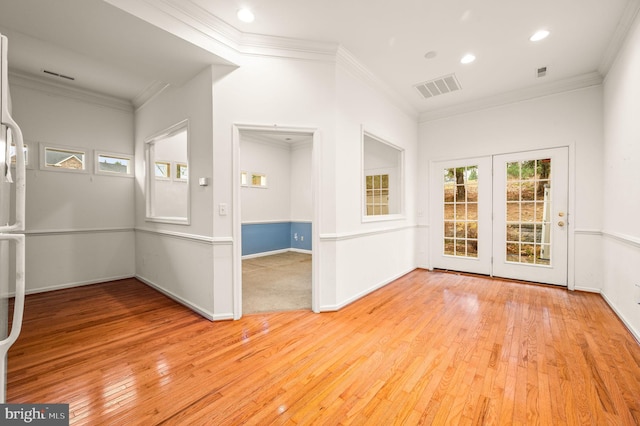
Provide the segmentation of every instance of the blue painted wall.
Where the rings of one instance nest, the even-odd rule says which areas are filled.
[[[311,239],[312,224],[307,222],[291,222],[291,226],[290,237],[291,238],[290,247],[293,248],[305,250],[312,250]]]
[[[311,223],[299,222],[280,222],[274,223],[242,224],[242,256],[260,253],[293,248],[305,250],[311,250]],[[296,233],[298,238],[295,239]]]

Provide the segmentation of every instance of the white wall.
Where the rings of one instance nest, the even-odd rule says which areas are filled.
[[[335,263],[336,294],[333,305],[327,303],[326,309],[337,309],[382,286],[416,267],[414,254],[417,182],[417,127],[416,118],[408,115],[356,76],[348,69],[340,65],[336,69],[337,90],[336,173],[336,230],[334,234],[322,236],[322,241],[332,253],[328,260]],[[404,181],[404,216],[396,219],[371,222],[363,222],[362,201],[364,187],[362,167],[362,130],[405,150]]]
[[[263,188],[247,186],[241,189],[242,202],[241,209],[242,223],[269,222],[283,222],[290,221],[291,184],[291,154],[288,146],[256,140],[249,135],[242,135],[240,150],[240,169],[249,173],[249,185],[251,178],[251,173],[258,173],[267,175],[267,187]]]
[[[640,40],[640,17],[637,17],[624,45],[606,78],[604,86],[604,178],[603,182],[604,194],[603,248],[602,255],[604,275],[603,295],[639,340],[640,338],[640,282],[637,272],[637,266],[640,262],[640,228],[637,223],[640,210]]]
[[[136,276],[144,281],[194,309],[209,319],[222,319],[230,316],[218,312],[215,305],[213,272],[215,260],[215,242],[212,236],[212,186],[198,186],[198,178],[207,177],[211,182],[212,172],[212,69],[207,67],[182,87],[170,87],[137,111],[135,121],[136,173]],[[144,155],[144,140],[186,119],[189,119],[189,184],[191,211],[191,224],[187,225],[151,222],[145,220],[145,173],[143,161]]]
[[[130,277],[135,274],[133,221],[134,213],[134,179],[126,177],[95,175],[93,171],[93,150],[99,150],[133,155],[133,110],[123,102],[52,86],[42,82],[13,75],[10,78],[14,117],[20,126],[30,149],[30,161],[33,166],[27,172],[26,230],[27,238],[26,284],[28,293]],[[90,171],[80,174],[38,169],[38,146],[42,143],[77,147],[87,150]]]
[[[321,177],[318,185],[320,218],[314,229],[324,232],[335,232],[335,188],[334,179],[335,145],[334,141],[335,123],[335,64],[328,62],[283,59],[273,57],[245,56],[240,67],[217,80],[214,84],[214,174],[213,184],[214,206],[224,203],[231,206],[233,202],[233,124],[310,128],[318,129],[319,141],[313,152],[321,158]],[[221,310],[234,312],[234,266],[237,277],[239,257],[234,264],[234,254],[239,252],[240,235],[234,235],[233,221],[234,211],[230,208],[230,216],[213,215],[214,239],[232,239],[235,246],[230,249],[220,246],[216,254],[214,271],[216,300]],[[321,302],[326,299],[334,300],[335,281],[322,270],[323,274],[319,298]],[[314,246],[314,256],[323,256]]]
[[[241,223],[270,222],[301,221],[308,222],[312,220],[312,173],[311,162],[312,141],[293,144],[277,143],[252,138],[251,133],[244,133],[241,137],[240,158],[240,169],[249,173],[249,180],[251,173],[262,173],[267,175],[267,188],[260,188],[242,187],[241,192],[242,201],[241,208]]]
[[[341,69],[335,62],[308,61],[246,56],[239,68],[214,83],[214,204],[231,202],[232,198],[232,124],[318,128],[319,139],[313,151],[320,180],[314,190],[318,191],[318,220],[313,226],[320,236],[319,245],[314,247],[314,257],[319,258],[315,273],[319,281],[316,297],[321,310],[336,309],[412,269],[414,265],[412,246],[414,221],[413,216],[415,185],[415,160],[407,166],[407,218],[390,224],[363,224],[361,218],[361,124],[369,125],[371,131],[408,149],[408,158],[416,159],[417,131],[415,119],[406,115],[366,84]],[[232,235],[232,218],[215,215],[214,220],[214,236],[219,238]],[[231,310],[233,301],[233,286],[227,276],[216,280],[216,292],[225,297]],[[382,238],[385,242],[373,257],[364,255],[371,238]],[[402,244],[398,254],[406,255],[399,261],[388,253],[397,253],[398,244]],[[364,280],[358,272],[362,265],[370,272]],[[383,237],[370,235],[371,231],[383,233]],[[409,228],[408,245],[406,235]]]
[[[291,181],[290,221],[299,222],[311,222],[313,218],[313,208],[312,191],[313,187],[312,170],[312,141],[295,143],[291,148],[290,163],[292,180]]]
[[[602,279],[602,270],[599,258],[601,248],[602,204],[602,180],[603,176],[601,164],[603,131],[602,108],[602,86],[597,86],[478,111],[422,123],[420,127],[420,182],[428,182],[428,166],[430,161],[473,157],[570,145],[570,199],[569,224],[575,240],[575,248],[568,254],[571,258],[569,276],[577,288],[600,291]],[[426,186],[421,192],[418,210],[424,213],[420,219],[421,239],[418,245],[419,266],[429,266],[427,244],[429,224],[428,192]]]

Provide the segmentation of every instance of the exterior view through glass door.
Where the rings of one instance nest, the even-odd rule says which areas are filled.
[[[434,162],[431,166],[431,209],[432,225],[431,252],[432,267],[523,280],[562,285],[567,285],[567,216],[568,180],[568,148],[550,149],[453,161]]]

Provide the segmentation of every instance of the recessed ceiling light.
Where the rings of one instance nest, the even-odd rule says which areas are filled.
[[[534,42],[542,40],[546,38],[550,33],[549,31],[545,30],[539,30],[529,38],[529,40]]]
[[[477,59],[476,58],[473,54],[469,53],[468,53],[461,58],[460,62],[463,64],[468,64],[473,62]]]
[[[237,15],[238,19],[239,19],[243,22],[250,23],[254,21],[255,17],[251,10],[250,10],[246,8],[241,8],[243,9],[238,10]]]
[[[437,56],[437,52],[435,51],[429,51],[423,56],[427,59],[432,59],[436,57]]]

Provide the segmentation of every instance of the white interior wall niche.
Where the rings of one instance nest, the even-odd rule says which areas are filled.
[[[159,222],[188,225],[190,221],[189,187],[188,180],[180,179],[178,168],[182,165],[188,166],[189,138],[189,130],[188,120],[184,120],[145,140],[145,157],[147,169],[145,172],[146,220],[154,222]]]
[[[363,129],[362,134],[362,222],[399,219],[404,217],[404,149],[374,135]],[[379,176],[387,175],[389,180],[388,187],[388,214],[368,214],[367,205],[369,198],[367,192],[372,190],[368,187],[367,176]]]

